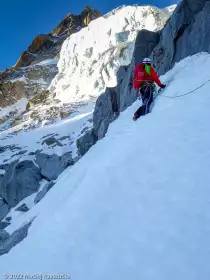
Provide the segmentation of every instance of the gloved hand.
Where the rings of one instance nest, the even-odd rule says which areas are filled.
[[[163,89],[167,86],[164,84],[163,83],[160,87],[162,88],[160,89]]]

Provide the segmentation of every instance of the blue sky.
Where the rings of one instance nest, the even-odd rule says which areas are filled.
[[[103,14],[115,8],[124,4],[126,5],[139,4],[146,4],[155,5],[159,7],[165,7],[174,4],[177,0],[146,0],[138,2],[134,2],[131,0],[124,0],[100,1],[92,0],[86,1],[82,0],[78,1],[62,0],[38,0],[34,1],[28,0],[6,0],[1,2],[1,14],[0,18],[1,34],[0,57],[0,71],[10,66],[15,64],[22,51],[26,49],[30,44],[35,36],[41,33],[49,33],[68,13],[72,12],[78,15],[88,3],[92,8],[97,7]]]

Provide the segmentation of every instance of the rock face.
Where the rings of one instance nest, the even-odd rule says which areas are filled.
[[[93,115],[93,128],[94,132],[97,137],[98,140],[102,139],[105,135],[107,131],[109,125],[114,119],[118,117],[119,113],[119,101],[117,100],[118,96],[117,88],[107,88],[105,92],[99,96],[99,97],[96,102],[95,109]]]
[[[43,139],[42,145],[45,144],[48,146],[62,146],[62,144],[54,137],[50,137],[48,138],[44,140]]]
[[[87,153],[90,148],[97,142],[97,136],[95,134],[93,129],[89,130],[84,134],[84,135],[77,139],[77,147],[79,155],[80,156],[82,156]]]
[[[81,28],[84,27],[93,20],[103,15],[96,9],[93,10],[89,8],[91,7],[86,7],[82,12],[80,15],[74,15],[71,13],[67,15],[53,31],[52,35],[59,35],[67,33],[69,35],[73,34]],[[85,24],[85,19],[87,19],[87,21]]]
[[[0,105],[1,107],[5,107],[15,103],[16,102],[22,98],[26,96],[26,86],[25,82],[19,81],[13,83],[9,81],[1,84],[0,85]]]
[[[51,58],[55,58],[59,53],[62,45],[65,39],[72,34],[78,31],[83,27],[84,27],[93,20],[101,16],[101,13],[95,9],[93,10],[87,7],[82,12],[82,13],[78,15],[74,15],[71,13],[65,17],[55,29],[51,33],[47,34],[41,34],[36,37],[26,51],[23,52],[21,56],[17,62],[15,66],[16,68],[28,66],[36,63],[42,60]]]
[[[18,244],[24,239],[27,237],[29,226],[30,228],[31,223],[24,225],[23,227],[17,230],[12,234],[9,237],[5,232],[4,235],[4,240],[1,244],[0,242],[0,255],[6,254],[7,253],[14,247]],[[0,233],[1,235],[1,231]]]
[[[15,69],[10,69],[0,74],[0,107],[5,107],[11,105],[15,103],[22,98],[26,98],[30,99],[37,95],[39,96],[42,95],[42,96],[46,95],[46,90],[52,80],[58,72],[57,65],[53,64],[55,65],[51,65],[35,66],[30,68],[17,70]]]
[[[33,53],[34,53],[44,48],[45,47],[47,47],[47,44],[50,44],[52,37],[53,36],[42,34],[39,35],[34,39],[32,43],[29,47],[29,51]]]
[[[7,204],[5,203],[4,199],[0,198],[0,222],[9,212],[9,208]],[[1,187],[1,183],[0,181],[0,185]],[[1,182],[1,178],[0,180]]]
[[[50,189],[54,186],[54,182],[50,182],[48,183],[44,186],[44,187],[37,195],[34,200],[35,205],[36,204],[40,202]]]
[[[149,57],[154,48],[155,47],[156,47],[159,42],[160,38],[160,32],[153,32],[146,30],[141,30],[138,34],[136,40],[135,48],[133,56],[134,56],[135,61],[135,65],[136,65],[142,62],[142,61],[145,57]]]
[[[8,239],[10,235],[9,234],[9,233],[4,230],[0,230],[0,245]]]
[[[178,6],[173,14],[167,23],[161,34],[160,42],[155,48],[151,55],[153,59],[159,74],[163,74],[174,66],[175,63],[188,56],[203,51],[210,52],[210,29],[206,27],[210,25],[210,19],[209,15],[210,9],[210,2],[207,0],[183,0]]]
[[[60,157],[54,154],[50,155],[42,154],[38,152],[35,159],[37,164],[39,168],[31,161],[27,160],[20,162],[16,161],[12,163],[5,167],[6,171],[4,175],[0,179],[0,221],[7,215],[11,207],[16,206],[21,200],[34,193],[38,191],[40,184],[41,179],[44,178],[50,181],[55,179],[69,166],[73,165],[74,163],[71,152],[66,153]],[[44,187],[44,188],[37,196],[35,200],[37,204],[55,183],[51,182]],[[30,209],[24,204],[23,204],[15,210],[19,211],[26,212]],[[1,227],[2,229],[8,225],[2,224]]]
[[[39,182],[42,178],[41,177],[40,170],[36,167],[32,161],[23,161],[19,163],[17,162],[12,163],[9,167],[1,181],[0,191],[0,195],[6,200],[9,206],[9,207],[13,207],[18,204],[21,200],[30,195],[38,191],[39,186]]]
[[[21,55],[17,62],[15,66],[16,68],[29,66],[32,62],[36,60],[36,56],[32,54],[27,51],[24,51]]]
[[[52,95],[47,89],[53,79],[58,71],[57,64],[47,65],[37,65],[32,67],[16,69],[12,68],[0,74],[0,109],[10,105],[10,109],[5,111],[5,115],[0,119],[1,129],[8,128],[9,125],[13,127],[23,122],[27,123],[27,128],[31,128],[34,124],[33,119],[38,120],[38,122],[42,122],[46,119],[51,119],[53,114],[55,119],[59,115],[59,111],[58,107],[56,112],[50,108],[55,107],[56,102],[54,100]],[[44,107],[43,105],[48,105]],[[29,109],[30,113],[28,114]]]
[[[1,221],[0,224],[0,230],[2,230],[6,228],[6,227],[10,225],[10,223],[5,221]]]
[[[72,158],[72,154],[71,153],[67,153],[60,157],[54,154],[55,155],[51,155],[43,154],[40,153],[36,155],[36,162],[40,169],[41,175],[45,178],[50,181],[52,180],[56,180],[57,178],[66,168],[74,163]]]
[[[29,209],[25,203],[21,205],[17,208],[16,207],[16,211],[24,212],[28,212],[29,210]]]

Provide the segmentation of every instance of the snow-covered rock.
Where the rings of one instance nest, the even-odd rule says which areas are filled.
[[[8,233],[4,230],[0,230],[0,244],[6,241],[9,237],[9,233]]]
[[[32,161],[25,161],[27,160],[20,162],[16,161],[10,164],[10,165],[3,178],[1,179],[0,194],[7,202],[10,208],[18,204],[21,200],[35,192],[38,191],[39,186],[39,182],[41,179],[41,175],[39,170],[40,169],[36,167]]]
[[[68,166],[73,165],[72,153],[70,152],[69,152],[60,157],[58,155],[54,154],[55,155],[50,155],[39,153],[36,156],[35,160],[40,169],[40,173],[41,173],[43,177],[50,181],[52,180],[56,180],[57,178]]]
[[[210,52],[210,34],[208,26],[210,26],[210,3],[208,0],[194,1],[195,0],[185,1],[180,1],[180,2],[170,19],[165,26],[163,30],[161,35],[161,39],[159,43],[154,50],[151,56],[153,59],[155,65],[160,74],[164,74],[169,70],[178,62],[184,58],[190,55],[196,54],[198,52]]]
[[[29,211],[29,209],[25,203],[24,203],[15,209],[17,210],[15,211],[25,212]]]
[[[54,186],[54,182],[52,181],[48,183],[47,183],[40,192],[39,191],[34,200],[35,205],[36,204],[39,203],[44,197],[50,189]]]
[[[60,59],[58,64],[59,72],[51,84],[50,89],[55,92],[57,98],[64,102],[73,102],[93,100],[99,96],[105,89],[105,87],[112,87],[117,85],[116,74],[120,66],[130,64],[132,59],[136,36],[141,29],[146,29],[152,31],[157,31],[162,29],[170,13],[166,10],[157,8],[150,6],[124,6],[104,16],[97,19],[87,27],[69,37],[64,43],[61,50]]]
[[[9,211],[9,207],[8,206],[3,199],[3,198],[0,197],[0,221],[7,215]],[[1,184],[1,177],[0,179],[0,186]]]
[[[31,110],[31,105],[35,106],[34,110],[36,111],[36,106],[44,104],[50,93],[46,90],[57,73],[57,65],[54,63],[47,63],[42,65],[36,65],[28,67],[16,69],[13,68],[9,69],[2,73],[0,73],[1,84],[0,85],[0,131],[5,130],[9,127],[16,126],[21,123],[28,121],[29,122],[28,127],[30,127],[30,123],[33,122],[33,114],[32,110],[28,113],[29,107]],[[38,111],[41,111],[41,106],[40,106]],[[33,104],[34,100],[37,101]],[[51,105],[53,107],[53,101]]]

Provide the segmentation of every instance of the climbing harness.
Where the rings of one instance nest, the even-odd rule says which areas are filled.
[[[138,91],[138,99],[141,100],[142,98],[141,99],[142,93],[141,95],[141,90],[144,86],[144,91],[147,91],[149,87],[151,91],[152,86],[153,88],[154,93],[156,88],[154,82],[150,80],[142,80],[140,81],[144,81],[144,85],[141,86]]]
[[[151,86],[155,87],[154,88],[154,101],[158,96],[167,98],[172,99],[178,98],[189,95],[193,93],[204,86],[206,84],[209,82],[210,82],[210,79],[208,79],[208,80],[198,87],[196,88],[195,89],[183,94],[175,96],[171,96],[165,95],[161,93],[162,91],[162,90],[161,88],[158,92],[156,87],[155,85],[150,82],[152,81],[146,81],[145,79],[144,83],[145,82],[146,89],[147,88]],[[141,99],[141,95],[140,91],[141,87],[138,92],[138,99],[142,100]]]

